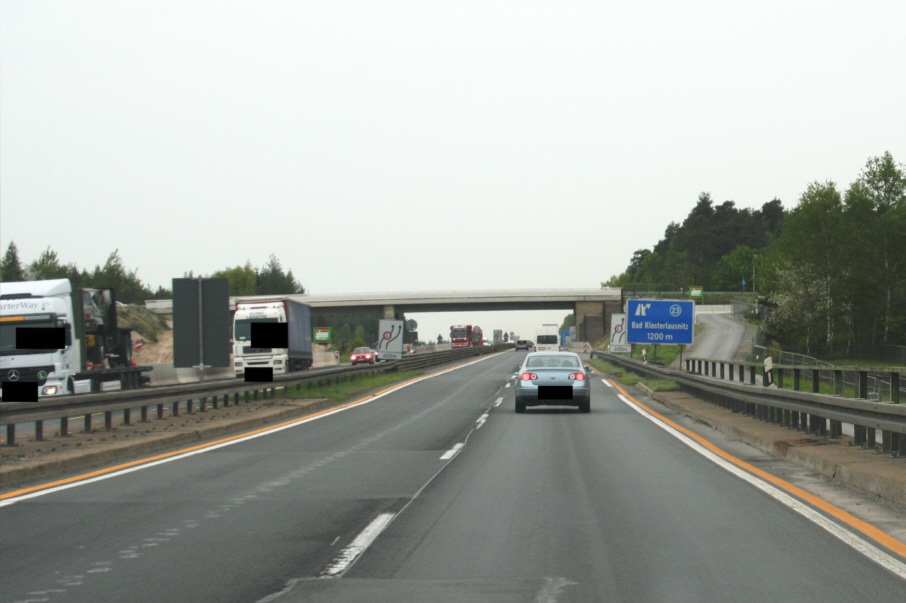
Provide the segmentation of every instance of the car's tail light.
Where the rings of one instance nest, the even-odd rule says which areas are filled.
[[[569,380],[585,381],[586,377],[585,373],[579,372],[575,373],[573,373],[568,376]]]
[[[538,380],[538,375],[534,373],[526,372],[525,372],[520,375],[521,380],[526,381]]]

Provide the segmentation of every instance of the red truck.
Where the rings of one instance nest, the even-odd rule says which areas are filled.
[[[453,325],[451,328],[451,343],[453,348],[481,346],[483,342],[483,334],[482,330],[479,326],[465,325]]]
[[[450,336],[452,348],[471,347],[472,331],[473,327],[470,325],[454,325],[449,328],[451,332]]]

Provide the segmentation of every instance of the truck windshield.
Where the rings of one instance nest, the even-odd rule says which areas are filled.
[[[52,352],[56,352],[56,349],[26,349],[24,350],[16,349],[16,329],[21,328],[39,328],[58,327],[59,325],[52,321],[30,321],[27,323],[0,323],[0,355],[13,355],[40,354]]]
[[[463,338],[467,337],[467,331],[464,329],[455,329],[451,331],[451,337],[456,338]]]
[[[236,341],[251,341],[251,322],[266,323],[276,323],[280,321],[275,317],[273,318],[239,319],[235,320],[235,329],[234,336]]]

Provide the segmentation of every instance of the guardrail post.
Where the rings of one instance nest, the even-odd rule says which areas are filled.
[[[890,398],[892,403],[898,404],[900,401],[900,373],[892,372],[889,374],[890,378]]]
[[[130,425],[131,423],[131,408],[126,408],[124,409],[123,410],[123,424],[126,425]]]
[[[69,437],[69,417],[64,416],[59,419],[60,423],[60,437]]]
[[[864,427],[858,425],[854,425],[854,444],[859,445],[864,445],[866,438],[865,431],[866,431]]]
[[[892,436],[895,435],[890,432],[882,429],[882,434],[881,453],[891,453],[893,449],[892,442]]]
[[[193,414],[193,404],[194,400],[190,398],[186,402],[186,410],[187,414]]]
[[[868,449],[873,450],[876,448],[876,430],[873,428],[866,428],[866,442]]]
[[[835,420],[830,420],[830,438],[834,439],[839,438],[842,434],[842,422]]]
[[[105,430],[110,431],[112,428],[112,411],[105,411],[104,416],[105,426]]]
[[[784,369],[779,366],[776,370],[776,378],[774,383],[778,389],[783,389]]]
[[[834,394],[838,396],[842,396],[843,392],[843,370],[833,370],[834,378]]]
[[[36,420],[35,423],[35,441],[43,441],[44,439],[43,427],[44,427],[44,420]]]
[[[159,403],[158,405],[157,403],[157,419],[163,419],[164,415],[164,405],[163,403]]]
[[[84,433],[90,433],[92,429],[92,413],[85,413],[83,420],[83,429]]]
[[[203,413],[207,411],[206,405],[207,401],[207,397],[201,397],[199,401],[199,411]]]
[[[176,401],[172,403],[172,409],[171,414],[174,418],[175,417],[179,416],[179,401]]]
[[[750,367],[750,384],[755,386],[756,382],[756,367],[753,363]]]
[[[858,371],[858,398],[863,399],[867,399],[868,395],[868,371]]]
[[[143,424],[144,423],[148,422],[148,413],[149,415],[148,406],[144,404],[141,408],[141,416],[140,420]]]
[[[734,379],[734,364],[730,363],[728,366],[728,380],[732,382]]]
[[[6,425],[6,446],[16,446],[16,439],[15,437],[16,425],[12,423]]]
[[[820,369],[812,369],[812,393],[820,393]]]
[[[801,370],[797,368],[793,368],[793,391],[800,391],[800,386]]]

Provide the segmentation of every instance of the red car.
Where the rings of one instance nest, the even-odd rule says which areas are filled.
[[[353,366],[359,363],[367,363],[374,364],[377,360],[377,352],[371,348],[363,347],[355,348],[350,356],[350,362]]]

